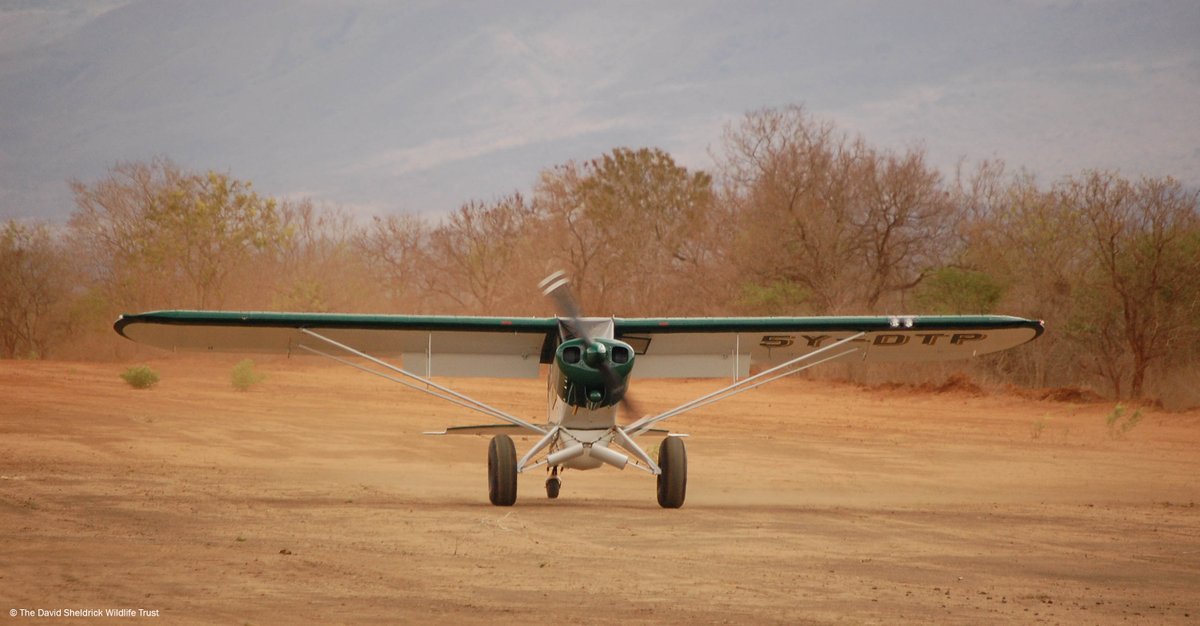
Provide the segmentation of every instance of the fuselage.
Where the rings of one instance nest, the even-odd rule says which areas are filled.
[[[589,338],[573,337],[565,326],[560,328],[561,341],[549,370],[547,385],[547,423],[559,427],[559,435],[550,446],[551,453],[579,444],[584,444],[584,453],[562,462],[563,466],[575,469],[592,469],[601,466],[605,461],[590,452],[593,447],[608,447],[613,438],[619,402],[629,384],[634,362],[634,352],[631,346],[613,338],[612,319],[587,319]],[[619,381],[619,389],[612,384]]]

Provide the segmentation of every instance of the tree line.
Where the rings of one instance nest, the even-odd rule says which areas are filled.
[[[119,357],[129,349],[109,329],[117,313],[168,308],[201,308],[449,314],[553,315],[535,285],[552,270],[565,269],[573,278],[586,314],[622,316],[1006,313],[1046,320],[1049,331],[1041,340],[982,365],[1001,378],[1026,386],[1092,386],[1120,399],[1159,396],[1196,378],[1200,362],[1200,197],[1172,177],[1131,179],[1109,171],[1087,171],[1049,183],[993,160],[945,175],[928,163],[923,149],[883,150],[795,106],[750,112],[724,129],[712,172],[688,170],[659,148],[616,148],[589,161],[564,163],[541,171],[530,193],[517,192],[488,201],[472,200],[439,219],[393,214],[355,221],[341,208],[264,196],[228,173],[187,171],[166,158],[116,165],[99,181],[71,181],[76,207],[65,227],[9,219],[0,230],[0,357]]]

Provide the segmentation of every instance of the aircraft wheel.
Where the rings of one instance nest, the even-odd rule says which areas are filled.
[[[556,499],[559,495],[561,487],[561,479],[556,476],[552,476],[546,480],[546,487],[547,497],[550,499]]]
[[[511,438],[506,435],[499,435],[492,438],[489,446],[488,459],[488,477],[489,499],[493,505],[502,506],[511,506],[515,503],[517,496],[517,472],[515,447]]]
[[[662,472],[657,478],[657,495],[660,506],[664,508],[680,508],[683,504],[686,496],[687,474],[687,461],[684,443],[680,437],[668,437],[660,443],[658,462]]]

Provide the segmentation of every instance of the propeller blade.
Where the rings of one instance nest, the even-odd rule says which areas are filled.
[[[634,401],[631,394],[627,393],[628,389],[627,382],[620,380],[620,377],[612,370],[610,365],[606,364],[602,369],[605,373],[606,383],[610,383],[615,378],[616,384],[612,387],[620,405],[631,418],[624,425],[629,424],[645,415]]]
[[[581,315],[577,303],[570,290],[569,281],[564,271],[559,270],[549,275],[538,284],[544,295],[554,300],[560,313],[560,317],[574,336],[582,338],[586,346],[591,346],[593,342],[580,323]]]

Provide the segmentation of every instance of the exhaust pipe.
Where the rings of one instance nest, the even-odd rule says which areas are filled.
[[[628,456],[622,453],[618,452],[597,444],[593,444],[589,449],[590,456],[615,467],[618,469],[624,469],[628,461]]]
[[[545,458],[548,465],[553,466],[560,465],[565,462],[583,455],[587,451],[582,443],[577,443],[550,454]]]

